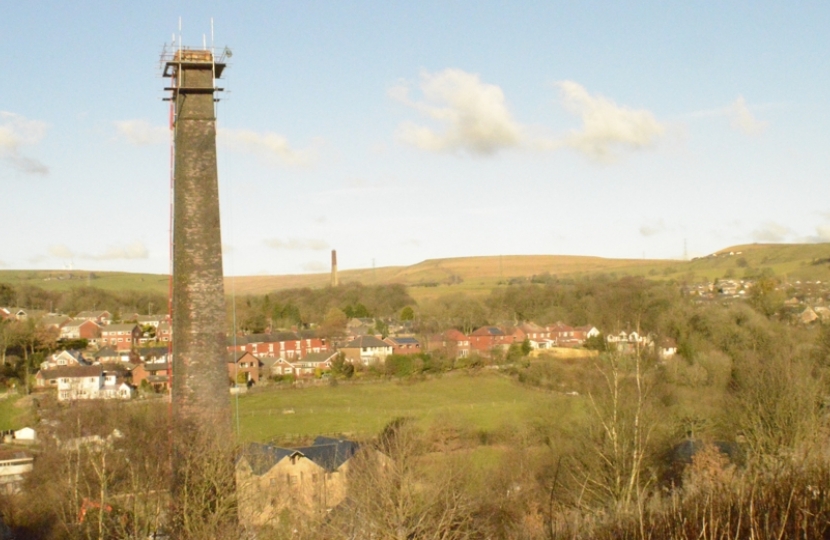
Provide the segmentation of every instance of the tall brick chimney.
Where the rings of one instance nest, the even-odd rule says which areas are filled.
[[[171,124],[174,134],[174,172],[173,277],[172,306],[173,400],[174,420],[188,422],[231,434],[231,414],[226,363],[225,302],[224,296],[216,150],[215,91],[215,80],[221,76],[225,64],[215,59],[211,50],[179,48],[165,63],[164,76],[171,79],[169,90],[173,108]]]
[[[336,288],[339,284],[338,276],[337,259],[336,250],[331,250],[331,286]]]

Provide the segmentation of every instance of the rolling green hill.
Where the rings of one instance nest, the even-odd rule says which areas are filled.
[[[766,268],[791,280],[813,280],[830,281],[830,243],[817,244],[755,244],[729,247],[714,254],[689,261],[642,259],[609,259],[597,257],[554,255],[520,255],[431,259],[409,266],[343,270],[339,272],[340,283],[359,282],[366,284],[401,283],[407,285],[416,301],[459,292],[483,296],[494,288],[509,281],[547,273],[559,277],[574,277],[598,274],[636,275],[659,279],[694,281],[728,277],[738,278],[755,275]],[[1,270],[0,281],[15,285],[33,285],[50,290],[68,290],[74,287],[91,286],[109,290],[134,290],[167,293],[169,276],[156,274],[136,274],[116,272]],[[226,277],[226,292],[239,295],[260,294],[282,289],[302,287],[320,288],[330,284],[330,275],[326,273],[317,274]]]

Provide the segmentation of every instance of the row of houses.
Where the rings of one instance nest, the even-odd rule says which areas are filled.
[[[593,326],[573,327],[560,322],[547,326],[525,323],[509,327],[493,326],[481,327],[468,335],[456,329],[419,339],[411,335],[382,337],[369,334],[353,336],[348,340],[331,342],[311,331],[285,332],[231,336],[227,343],[228,356],[226,360],[229,382],[236,384],[258,384],[263,377],[292,375],[296,377],[319,376],[330,369],[338,354],[342,354],[346,361],[363,366],[384,362],[391,354],[408,355],[424,352],[436,353],[453,358],[464,358],[473,355],[488,356],[498,349],[505,350],[514,344],[526,342],[534,349],[580,346],[600,332]],[[98,343],[102,347],[88,358],[81,351],[62,351],[47,358],[36,376],[36,387],[55,388],[59,400],[92,399],[131,399],[136,393],[136,389],[144,386],[160,392],[169,389],[172,372],[169,343],[165,346],[140,347],[138,324],[132,323],[127,325],[111,324],[103,327]],[[169,325],[169,321],[159,320],[157,329],[160,333]],[[97,325],[97,321],[83,320],[80,325]],[[617,336],[610,336],[619,343],[626,341]],[[361,325],[351,325],[352,330]]]

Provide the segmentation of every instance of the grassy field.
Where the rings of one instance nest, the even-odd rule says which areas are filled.
[[[569,406],[573,398],[526,388],[503,376],[493,373],[473,375],[454,373],[418,382],[374,382],[355,384],[350,383],[302,388],[274,387],[239,397],[240,427],[241,438],[245,441],[283,441],[324,434],[344,434],[357,437],[376,435],[391,420],[398,417],[412,417],[426,425],[445,422],[476,430],[493,431],[509,425],[525,422],[552,408]]]
[[[58,291],[68,291],[74,288],[89,286],[112,291],[132,290],[157,292],[166,294],[169,289],[169,279],[168,275],[152,274],[140,274],[121,272],[57,271],[15,270],[0,270],[0,283],[6,283],[14,285],[33,285],[47,290]]]
[[[25,425],[29,415],[29,406],[30,400],[26,399],[18,395],[5,393],[0,395],[0,430],[6,430],[19,429],[26,426]]]

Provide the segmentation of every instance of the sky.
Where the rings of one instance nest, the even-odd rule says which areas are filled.
[[[487,255],[549,254],[631,258],[684,259],[751,242],[830,242],[830,2],[785,2],[433,1],[48,2],[0,3],[0,217],[0,269],[73,269],[165,273],[169,267],[170,161],[169,112],[159,60],[164,44],[206,45],[231,51],[217,108],[219,180],[225,274],[294,274],[328,271],[331,249],[337,249],[340,269],[414,264],[427,259]]]

